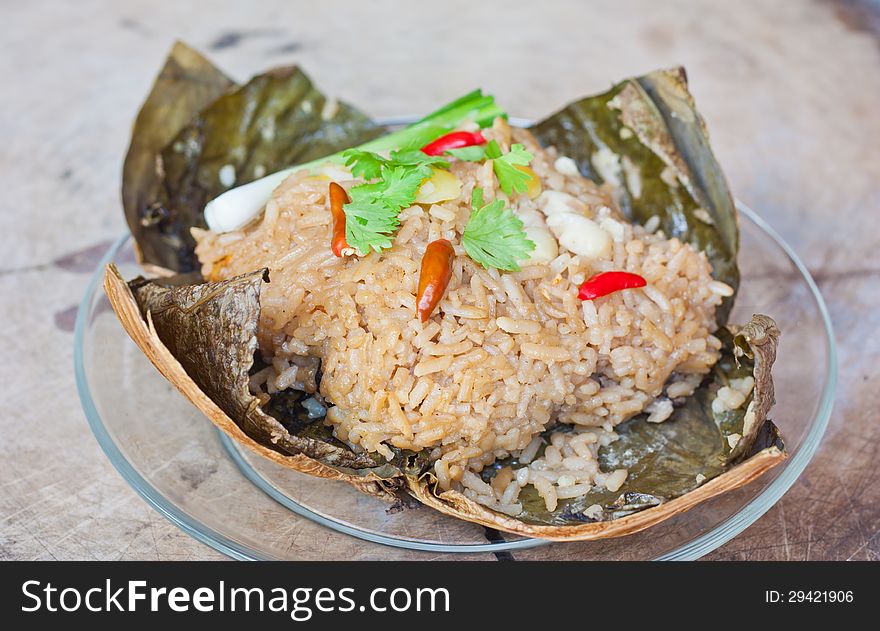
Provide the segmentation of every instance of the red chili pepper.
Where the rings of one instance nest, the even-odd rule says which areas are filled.
[[[346,217],[342,206],[350,201],[348,196],[344,188],[335,182],[331,182],[329,186],[329,191],[330,207],[333,223],[332,227],[331,250],[337,257],[343,257],[354,253],[353,249],[348,246],[346,239]]]
[[[438,239],[428,245],[422,260],[416,300],[416,311],[419,318],[422,322],[426,322],[441,299],[448,285],[452,275],[452,265],[454,258],[454,250],[452,245],[448,240]]]
[[[455,131],[444,135],[423,147],[421,151],[430,156],[441,156],[448,150],[483,144],[487,141],[480,132]]]
[[[633,273],[621,271],[610,271],[597,274],[586,281],[579,287],[578,297],[582,300],[590,300],[607,295],[614,292],[626,289],[638,288],[646,286],[647,282],[642,276]]]

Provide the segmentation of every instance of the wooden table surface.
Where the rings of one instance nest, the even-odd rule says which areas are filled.
[[[75,2],[5,2],[0,10],[0,73],[4,86],[0,107],[0,275],[2,416],[0,427],[0,559],[219,559],[222,555],[184,534],[141,500],[115,472],[90,433],[77,398],[72,370],[73,322],[89,275],[109,243],[125,231],[119,196],[120,170],[134,114],[175,37],[203,50],[238,79],[282,63],[300,63],[327,92],[344,97],[376,117],[426,111],[452,96],[482,85],[517,115],[537,117],[623,77],[674,64],[686,65],[693,90],[736,196],[757,210],[786,238],[810,268],[827,300],[839,345],[840,381],[831,425],[813,463],[780,502],[750,528],[706,557],[712,559],[878,559],[880,555],[880,370],[880,2],[810,0],[714,2],[481,2],[450,0],[441,3],[361,2],[160,3],[144,0]]]

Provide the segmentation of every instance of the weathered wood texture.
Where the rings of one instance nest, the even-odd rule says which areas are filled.
[[[714,559],[877,559],[880,555],[880,468],[878,460],[880,392],[880,185],[880,4],[866,0],[837,2],[810,0],[715,2],[476,2],[455,0],[439,3],[362,2],[234,2],[202,8],[196,3],[88,1],[3,4],[0,70],[5,86],[0,105],[0,244],[1,382],[0,559],[216,559],[221,555],[185,535],[142,502],[112,468],[91,437],[77,401],[71,366],[73,317],[89,274],[107,244],[125,230],[119,199],[120,170],[132,119],[174,37],[204,50],[239,78],[273,64],[299,62],[331,93],[341,95],[377,116],[421,112],[478,84],[493,93],[517,115],[537,116],[621,77],[672,64],[685,64],[718,154],[737,196],[762,214],[791,243],[813,271],[828,302],[840,345],[840,388],[829,432],[813,463],[781,502],[748,530],[707,557]],[[421,558],[318,530],[327,558]],[[551,546],[516,557],[565,557],[566,548]],[[47,455],[36,437],[48,434],[57,448]]]

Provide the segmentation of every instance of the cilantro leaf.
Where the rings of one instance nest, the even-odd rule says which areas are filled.
[[[526,172],[518,168],[518,166],[527,166],[533,158],[532,154],[525,150],[524,146],[520,144],[514,144],[508,153],[493,158],[493,169],[501,188],[508,197],[512,196],[515,191],[519,193],[526,193],[531,176]],[[491,155],[500,154],[500,149],[496,142]],[[487,157],[490,150],[487,146]]]
[[[475,187],[472,192],[471,200],[472,212],[483,207],[484,205],[483,191],[481,187]]]
[[[496,159],[502,157],[502,151],[497,141],[493,139],[494,140],[489,141],[485,149],[486,158],[491,159]]]
[[[352,188],[349,192],[349,196],[352,202],[369,202],[376,201],[381,204],[381,195],[384,188],[384,182],[379,181],[372,183],[361,184]]]
[[[528,190],[528,184],[531,178],[529,174],[517,168],[513,165],[497,160],[493,161],[493,169],[498,180],[500,187],[508,197],[512,196],[515,190],[518,193],[526,193]]]
[[[484,160],[486,157],[486,148],[481,145],[471,145],[473,146],[451,149],[444,152],[460,160],[470,162],[478,162]]]
[[[439,168],[449,168],[449,162],[441,156],[430,156],[419,150],[397,150],[390,153],[390,162],[395,165],[418,166],[436,166]]]
[[[393,167],[383,167],[382,172],[382,186],[378,193],[378,200],[387,207],[398,211],[413,204],[420,186],[425,179],[431,177],[432,171],[430,167],[424,166],[412,167],[397,166]]]
[[[470,257],[485,268],[493,267],[500,270],[511,271],[519,271],[518,260],[527,259],[536,246],[528,239],[521,220],[498,199],[484,205],[482,188],[477,187],[472,194],[472,212],[463,233],[461,243]]]
[[[422,154],[417,156],[410,152],[393,152],[389,159],[363,151],[351,151],[348,156],[353,173],[375,181],[353,187],[349,192],[350,202],[342,206],[346,216],[346,242],[365,255],[372,249],[378,252],[391,247],[393,235],[399,226],[399,214],[402,209],[412,205],[423,181],[432,175],[432,164],[446,163],[442,160]]]
[[[350,149],[343,152],[342,156],[345,160],[345,165],[349,167],[354,177],[362,177],[366,180],[371,180],[380,177],[382,167],[386,165],[387,161],[378,154],[372,152],[355,149]]]
[[[518,165],[527,166],[534,157],[531,153],[526,150],[522,144],[513,144],[509,152],[500,158],[501,161],[512,165]]]
[[[376,199],[370,197],[363,193],[355,194],[357,187],[352,190],[352,201],[344,205],[343,209],[346,215],[346,240],[349,245],[365,255],[372,249],[378,252],[392,246],[391,236],[399,225],[398,211],[393,211]]]

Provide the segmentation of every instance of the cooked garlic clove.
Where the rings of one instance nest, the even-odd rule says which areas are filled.
[[[557,214],[568,213],[573,213],[579,215],[586,215],[590,209],[582,201],[571,195],[563,192],[555,191],[544,191],[537,199],[537,204],[547,217]]]
[[[570,213],[558,213],[547,217],[547,225],[558,240],[559,244],[574,254],[591,258],[605,258],[610,254],[612,246],[612,237],[595,222],[581,215]]]
[[[554,163],[554,167],[556,171],[564,175],[573,176],[579,175],[579,170],[577,164],[572,158],[565,156],[559,156]]]
[[[556,240],[550,230],[542,226],[526,225],[525,230],[527,237],[535,244],[535,248],[530,254],[529,259],[521,263],[524,266],[549,263],[558,256],[558,245]]]
[[[545,218],[542,212],[532,209],[519,209],[515,211],[517,216],[522,222],[525,227],[535,226],[538,227],[546,228]]]
[[[434,169],[433,174],[430,178],[423,182],[418,191],[415,202],[421,204],[434,204],[449,200],[456,199],[460,196],[462,185],[460,181],[455,175],[448,171],[439,169]]]

